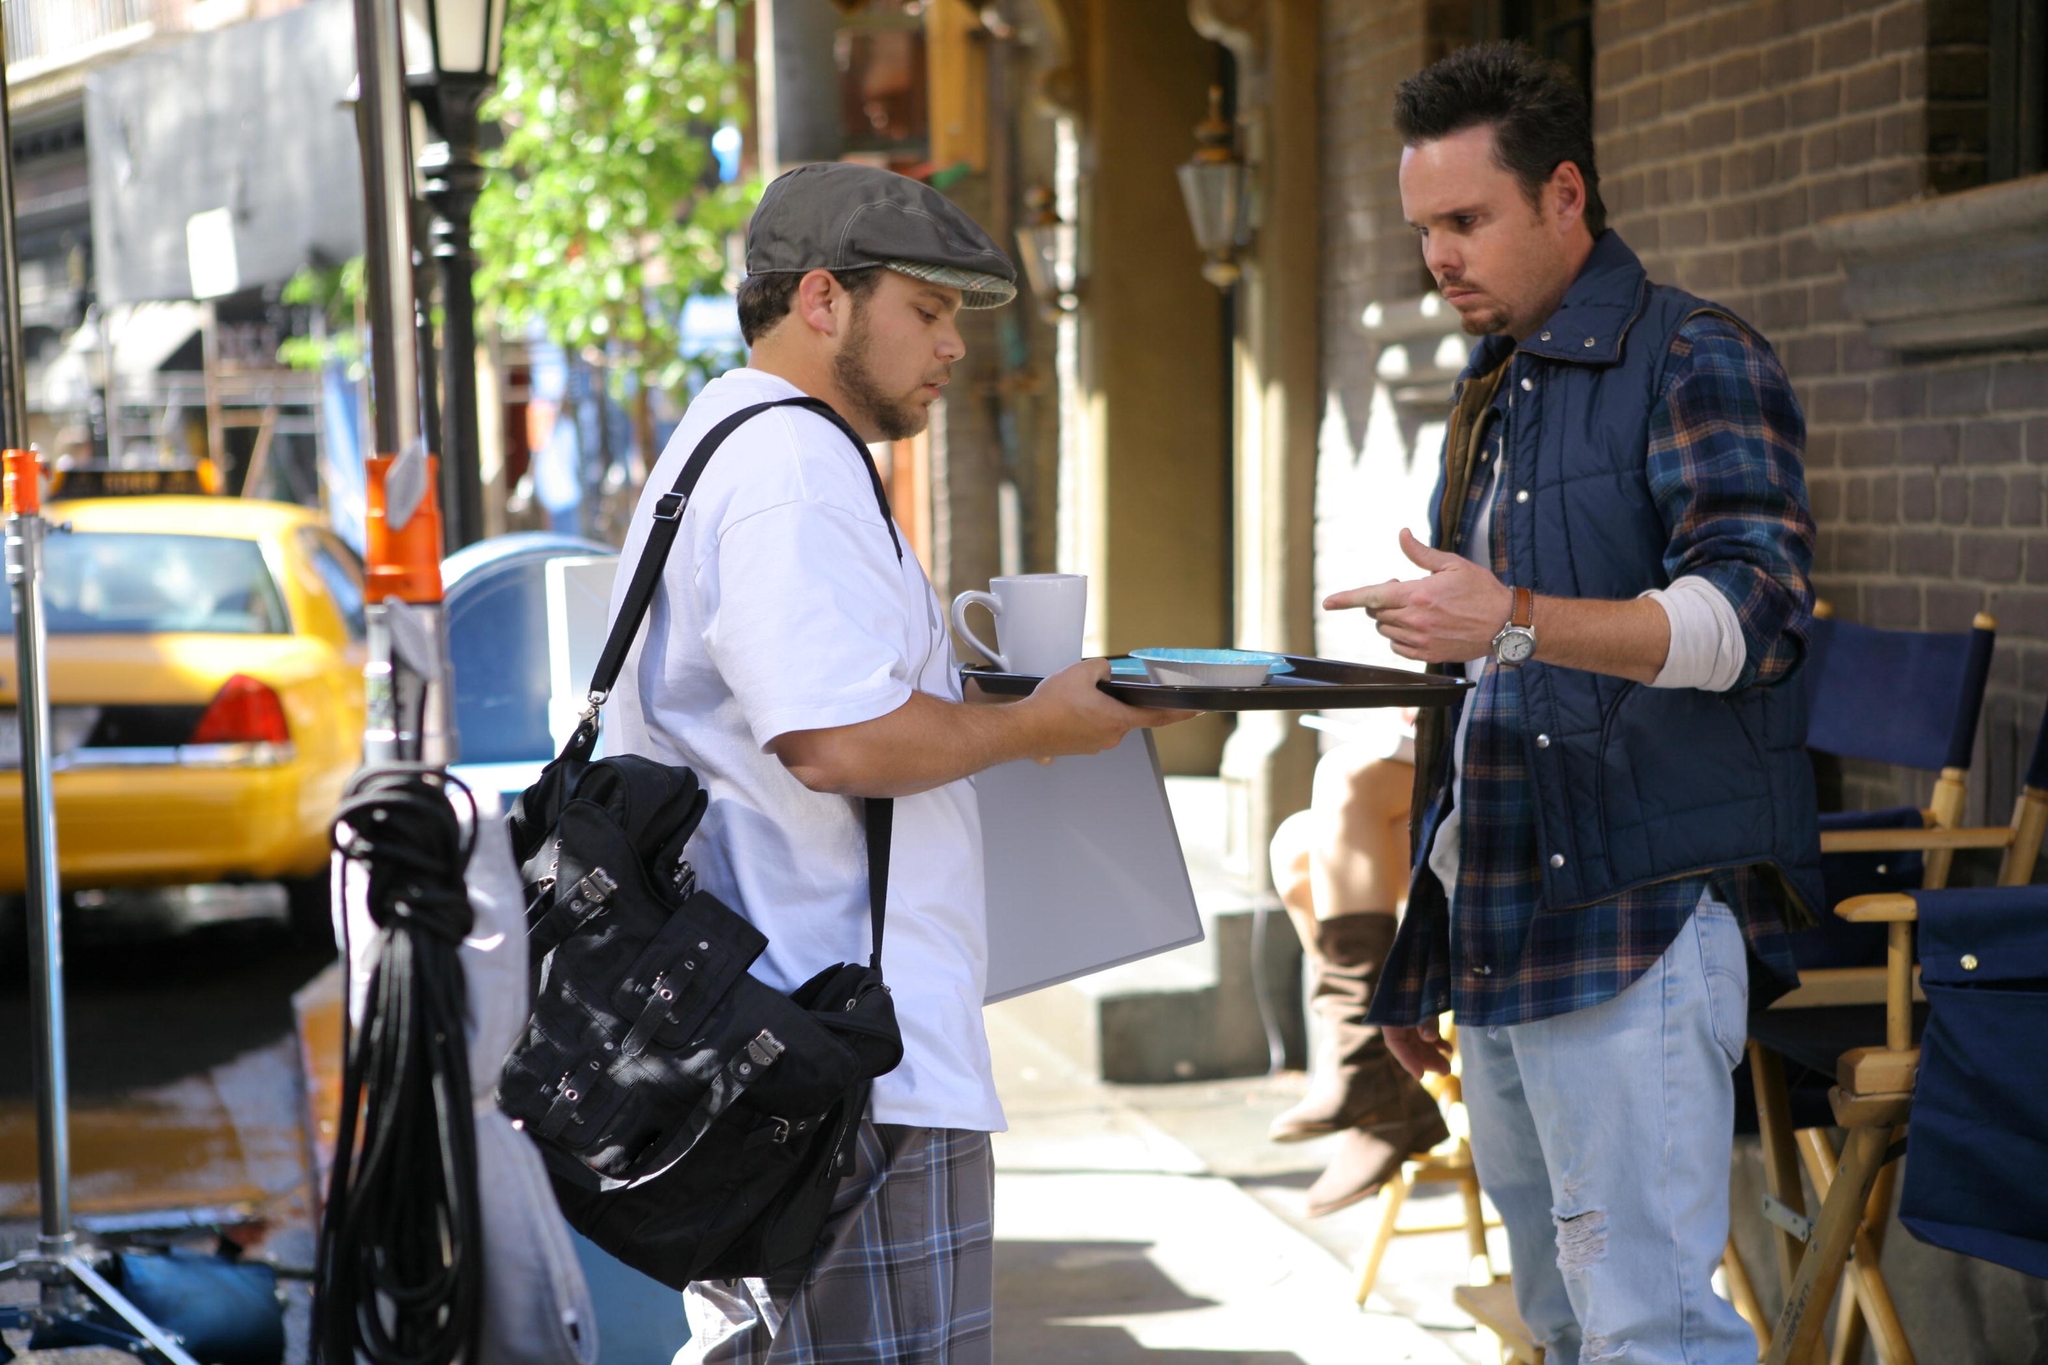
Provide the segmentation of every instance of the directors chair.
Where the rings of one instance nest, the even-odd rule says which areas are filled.
[[[1839,906],[1835,914],[1847,923],[1879,926],[1887,938],[1883,1043],[1846,1050],[1839,1058],[1829,1104],[1847,1139],[1826,1180],[1815,1180],[1824,1201],[1801,1253],[1767,1356],[1768,1365],[1804,1365],[1820,1345],[1825,1308],[1845,1274],[1876,1334],[1881,1359],[1905,1346],[1885,1339],[1897,1326],[1872,1314],[1871,1285],[1880,1286],[1868,1224],[1875,1212],[1873,1193],[1905,1146],[1899,1133],[1911,1118],[1912,1151],[1899,1218],[1920,1240],[2048,1277],[2048,1195],[2039,1174],[2048,1162],[2048,887],[2029,885],[2048,825],[2048,715],[2044,718],[2010,827],[1985,830],[1928,830],[1914,841],[1924,853],[1995,847],[2003,850],[1996,887],[1861,895]],[[1918,1047],[1914,1037],[1913,933],[1922,924],[1922,977],[1931,1007]]]
[[[1896,893],[1945,885],[1957,843],[1928,840],[1929,832],[1952,831],[1963,812],[1969,767],[1996,635],[1996,620],[1980,613],[1967,632],[1939,633],[1884,630],[1833,621],[1824,603],[1818,605],[1803,679],[1810,700],[1809,749],[1821,754],[1886,763],[1936,774],[1929,806],[1828,813],[1819,818],[1828,906],[1865,894]],[[1781,1287],[1791,1287],[1806,1224],[1800,1165],[1821,1190],[1835,1163],[1823,1129],[1835,1121],[1826,1100],[1836,1058],[1848,1048],[1883,1037],[1887,938],[1881,926],[1840,921],[1822,906],[1817,926],[1791,935],[1801,986],[1751,1018],[1747,1087],[1738,1075],[1738,1093],[1752,1092],[1765,1166],[1764,1216],[1772,1223]],[[1867,1318],[1877,1320],[1880,1365],[1913,1365],[1876,1264],[1892,1192],[1888,1179],[1875,1192],[1873,1217],[1854,1295],[1846,1299],[1836,1332],[1835,1362],[1860,1360]],[[1724,1265],[1732,1297],[1767,1349],[1773,1337],[1732,1239]],[[1752,1116],[1738,1116],[1738,1131],[1746,1131]]]

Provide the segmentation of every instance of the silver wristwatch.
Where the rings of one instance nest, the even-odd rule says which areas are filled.
[[[1537,639],[1533,624],[1534,594],[1529,588],[1515,586],[1512,590],[1512,604],[1510,618],[1492,641],[1495,660],[1499,666],[1515,667],[1529,660],[1536,651]]]

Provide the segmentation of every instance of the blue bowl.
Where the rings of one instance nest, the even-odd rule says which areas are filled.
[[[1273,672],[1291,670],[1284,657],[1277,654],[1229,649],[1148,648],[1131,651],[1131,657],[1139,662],[1152,682],[1166,685],[1220,687],[1261,686]]]

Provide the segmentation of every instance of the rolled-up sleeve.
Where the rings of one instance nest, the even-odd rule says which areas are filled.
[[[1647,465],[1648,480],[1670,536],[1663,563],[1670,580],[1691,576],[1707,580],[1728,599],[1741,626],[1746,656],[1735,687],[1772,684],[1786,675],[1804,657],[1812,604],[1810,580],[1815,534],[1803,472],[1805,422],[1777,357],[1758,338],[1723,318],[1702,315],[1685,324],[1673,342],[1665,389],[1651,418]]]

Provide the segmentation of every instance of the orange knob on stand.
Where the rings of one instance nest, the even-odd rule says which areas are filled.
[[[40,467],[38,453],[33,450],[9,449],[0,453],[0,463],[4,463],[4,479],[0,479],[0,486],[4,486],[4,506],[6,514],[24,516],[38,514],[41,509]]]
[[[438,486],[438,457],[426,457],[426,490],[420,503],[403,527],[393,530],[387,519],[387,478],[396,458],[380,454],[366,460],[367,487],[366,538],[367,599],[379,603],[392,596],[411,604],[438,604],[444,597],[439,565],[442,545],[442,522],[436,490]]]

